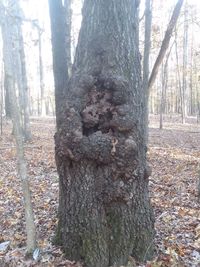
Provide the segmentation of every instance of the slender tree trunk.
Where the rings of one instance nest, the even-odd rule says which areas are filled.
[[[160,64],[161,64],[169,46],[170,40],[177,21],[183,4],[184,0],[178,0],[176,5],[173,11],[173,13],[167,28],[159,53],[154,65],[149,79],[148,90],[150,91],[155,81],[159,68]]]
[[[171,53],[172,48],[174,43],[171,46],[170,50],[169,51],[166,56],[166,60],[163,68],[162,81],[162,89],[161,93],[160,108],[160,124],[159,128],[162,129],[163,127],[163,113],[165,112],[166,108],[166,92],[168,85],[168,63],[169,57]]]
[[[162,63],[161,72],[161,81],[162,79],[161,90],[160,105],[160,115],[159,128],[162,129],[163,127],[163,118],[164,106],[165,96],[164,98],[165,87],[164,89],[165,85],[165,74],[163,65]]]
[[[72,11],[71,6],[72,0],[65,0],[64,4],[65,6],[65,10],[66,16],[65,21],[66,19],[66,49],[67,57],[68,69],[68,73],[69,77],[71,75],[72,67],[71,50],[71,32],[72,16]]]
[[[194,100],[193,93],[193,76],[194,68],[193,64],[194,52],[194,48],[193,41],[194,43],[193,38],[194,40],[193,35],[193,29],[192,31],[191,44],[190,59],[190,115],[194,115],[194,107],[195,103],[192,101]]]
[[[183,122],[183,105],[182,90],[181,77],[180,70],[179,61],[178,52],[177,37],[177,31],[175,31],[175,46],[176,62],[177,71],[178,79],[179,95],[179,101],[181,112],[181,116]],[[179,108],[178,109],[179,111]]]
[[[4,93],[5,97],[4,95],[5,101],[5,108],[6,118],[9,119],[11,118],[11,112],[10,103],[8,91],[8,73],[7,75],[5,68],[4,71]]]
[[[1,82],[0,86],[1,90],[1,94],[0,107],[1,105],[0,114],[1,119],[0,132],[2,136],[3,132],[3,115],[4,103],[3,105],[4,99],[4,95],[3,88],[4,90],[3,86],[4,88],[3,83],[3,78],[4,74],[3,67],[4,67],[2,63],[1,76]]]
[[[26,63],[24,47],[24,42],[22,30],[22,23],[20,19],[19,18],[17,19],[16,28],[17,38],[16,42],[18,43],[19,63],[20,73],[20,77],[18,77],[18,80],[20,80],[20,86],[19,90],[21,93],[21,99],[22,109],[23,117],[22,115],[23,125],[23,134],[26,141],[30,141],[32,137],[31,133],[29,109],[28,104],[29,104],[28,95],[28,85],[26,69]],[[14,8],[16,13],[19,14],[22,12],[19,2],[19,0],[16,0]]]
[[[35,229],[31,197],[29,186],[29,181],[27,176],[26,163],[24,156],[22,128],[20,124],[20,114],[18,106],[15,88],[16,84],[14,72],[13,60],[16,49],[12,49],[16,45],[15,40],[15,29],[12,28],[15,27],[15,22],[13,17],[9,15],[5,16],[3,21],[1,24],[2,28],[3,46],[3,52],[5,68],[5,73],[7,74],[8,92],[10,102],[12,122],[13,122],[14,134],[16,143],[18,164],[18,170],[21,181],[23,193],[25,210],[26,229],[27,237],[27,249],[28,253],[32,253],[36,246]],[[8,8],[12,8],[14,4],[12,0],[8,2],[9,6]],[[0,9],[4,7],[0,4]]]
[[[147,109],[146,111],[146,115],[145,124],[149,125],[148,124],[148,119],[149,111],[148,107],[149,99],[148,85],[149,77],[149,58],[151,46],[151,34],[152,16],[152,1],[150,0],[146,0],[145,3],[145,37],[144,46],[143,65],[143,89],[145,93],[146,99],[146,105],[145,105]],[[146,141],[148,141],[148,130],[147,132]]]
[[[44,76],[43,66],[42,51],[42,35],[43,31],[41,30],[39,26],[37,27],[38,31],[38,48],[39,62],[39,66],[40,88],[40,115],[44,116],[46,115],[45,108],[45,93]]]
[[[187,70],[188,52],[188,8],[186,3],[184,13],[184,26],[183,43],[183,62],[182,83],[182,100],[183,106],[182,113],[183,111],[182,118],[182,123],[185,123],[185,120],[187,116],[188,103],[188,99],[187,76]]]
[[[200,79],[198,82],[198,84],[196,89],[197,91],[197,123],[200,123],[200,95],[199,88],[200,84],[199,86],[200,82]]]
[[[98,267],[119,266],[127,264],[128,256],[132,255],[138,259],[144,261],[151,258],[153,252],[154,220],[149,200],[148,185],[148,177],[151,171],[146,162],[146,152],[145,139],[147,128],[144,122],[146,114],[146,102],[145,93],[142,89],[138,31],[138,1],[130,0],[85,0],[83,10],[83,20],[72,73],[65,99],[66,104],[62,106],[62,112],[57,114],[59,120],[58,129],[55,137],[56,149],[56,160],[60,183],[59,212],[59,222],[57,230],[57,242],[61,243],[68,258],[76,260],[82,259],[88,267]],[[53,52],[55,61],[60,55],[57,49]],[[58,71],[54,66],[55,82],[58,78]],[[60,105],[60,101],[56,97],[56,105]],[[55,13],[49,13],[54,16],[51,20],[55,18]],[[57,29],[52,27],[52,31]]]

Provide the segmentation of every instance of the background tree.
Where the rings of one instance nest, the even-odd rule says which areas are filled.
[[[71,42],[72,44],[71,34],[72,16],[72,10],[71,8],[72,0],[65,0],[64,2],[65,12],[66,16],[65,14],[66,27],[65,25],[66,31],[66,50],[68,66],[68,72],[69,76],[71,74],[72,66],[71,49]]]
[[[27,241],[27,252],[32,253],[36,247],[36,237],[31,197],[29,186],[29,182],[27,174],[26,163],[24,156],[24,152],[23,135],[19,107],[16,94],[15,65],[13,64],[13,60],[16,56],[17,51],[16,47],[16,24],[15,17],[11,16],[12,10],[15,6],[15,0],[8,0],[7,3],[6,9],[2,2],[0,4],[1,21],[1,25],[3,41],[3,46],[4,68],[8,78],[7,83],[7,87],[10,103],[11,112],[11,116],[13,124],[14,134],[16,143],[18,166],[18,170],[21,181],[24,200],[25,214],[26,225]]]
[[[149,112],[148,108],[149,96],[148,90],[149,72],[149,63],[150,57],[151,41],[151,37],[152,19],[152,1],[150,0],[146,0],[145,3],[145,28],[144,45],[143,64],[143,90],[145,91],[146,97],[146,105],[145,105],[147,109],[146,114],[146,118],[145,123],[148,124],[148,116]],[[148,139],[147,136],[146,139]]]
[[[56,147],[56,159],[60,182],[59,221],[56,241],[62,245],[68,258],[79,260],[83,259],[88,266],[106,267],[112,265],[120,266],[126,264],[130,254],[141,260],[145,260],[151,257],[153,252],[154,220],[148,194],[148,178],[150,170],[146,162],[146,148],[145,144],[146,126],[144,122],[146,107],[145,93],[142,89],[138,32],[138,1],[126,0],[101,0],[85,0],[83,10],[83,19],[71,78],[68,84],[59,82],[67,79],[66,70],[66,65],[59,61],[60,57],[65,58],[65,51],[63,46],[64,33],[61,29],[62,7],[62,1],[49,0],[52,31],[52,42],[54,62],[54,71],[56,94],[56,107],[62,107],[57,114],[58,127],[55,139]],[[58,92],[63,93],[61,100],[58,96]]]
[[[166,53],[169,46],[170,40],[174,29],[176,25],[177,20],[179,16],[181,8],[183,4],[184,0],[178,0],[176,5],[173,11],[172,16],[168,25],[160,50],[153,67],[149,80],[149,91],[154,84],[159,67]]]
[[[29,99],[28,84],[26,66],[26,62],[24,46],[24,41],[22,29],[22,25],[23,13],[19,3],[19,0],[16,0],[13,7],[12,8],[16,21],[16,31],[15,40],[17,48],[16,55],[16,66],[18,70],[18,71],[15,72],[19,74],[16,78],[18,82],[19,93],[20,97],[21,116],[22,124],[24,139],[27,141],[31,140],[31,133],[30,122],[29,109],[28,104],[29,106],[29,102],[28,97]]]

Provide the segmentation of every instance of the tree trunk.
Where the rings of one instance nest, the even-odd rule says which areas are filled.
[[[62,0],[49,0],[49,9],[50,15],[51,31],[52,41],[53,63],[53,68],[54,76],[55,90],[56,116],[56,120],[57,128],[61,123],[59,120],[60,115],[59,115],[62,110],[62,104],[65,100],[65,94],[67,86],[68,78],[68,64],[67,60],[66,41],[66,34],[67,36],[65,25],[66,19],[66,15]]]
[[[11,118],[11,110],[9,97],[8,90],[8,73],[7,75],[6,71],[4,66],[4,91],[5,97],[4,95],[5,101],[5,108],[6,118],[9,119]]]
[[[72,73],[68,88],[65,94],[66,103],[62,107],[62,112],[58,114],[60,123],[55,137],[56,149],[56,160],[60,184],[59,211],[59,221],[57,232],[56,241],[62,245],[67,257],[74,260],[83,260],[88,267],[98,267],[119,266],[127,264],[128,256],[131,255],[142,261],[149,259],[153,254],[154,219],[149,199],[148,186],[148,178],[151,168],[147,165],[145,139],[147,128],[144,122],[146,114],[146,102],[145,93],[142,89],[141,72],[138,33],[138,1],[130,0],[85,0],[83,10],[83,20]],[[58,80],[58,71],[54,67],[55,80]],[[57,98],[56,106],[61,104]]]
[[[65,8],[65,12],[66,16],[65,18],[66,24],[66,49],[67,57],[68,69],[68,73],[69,77],[71,75],[72,67],[71,50],[71,33],[72,15],[72,11],[71,6],[72,0],[65,0],[64,4]]]
[[[178,0],[176,5],[173,11],[173,13],[167,28],[159,53],[152,70],[149,80],[149,86],[148,90],[150,91],[154,83],[160,66],[166,53],[169,46],[170,40],[175,26],[181,10],[184,0]]]
[[[38,33],[38,48],[39,62],[39,66],[40,88],[40,114],[41,116],[45,116],[46,115],[45,104],[45,94],[44,89],[45,91],[44,78],[43,66],[42,51],[42,35],[43,31],[41,30],[39,26],[37,27]]]
[[[5,16],[1,26],[2,26],[3,47],[3,51],[5,70],[6,75],[7,73],[8,92],[10,103],[11,111],[11,115],[13,123],[14,132],[16,144],[17,152],[18,166],[18,170],[21,181],[24,200],[25,212],[26,227],[27,237],[27,250],[30,254],[34,250],[36,246],[35,229],[31,199],[31,196],[29,186],[29,181],[27,175],[26,166],[26,162],[24,156],[23,141],[22,128],[20,124],[20,114],[18,106],[16,94],[15,87],[16,82],[14,73],[15,71],[13,61],[15,51],[16,53],[15,44],[16,46],[15,39],[15,28],[14,18],[9,14]],[[9,10],[13,7],[13,0],[8,2],[8,6]],[[0,9],[4,7],[2,5],[0,2]]]
[[[169,51],[166,56],[166,60],[164,65],[162,69],[162,89],[161,93],[160,108],[160,124],[159,128],[162,129],[163,129],[163,113],[165,112],[166,106],[166,92],[168,85],[168,62],[171,51],[174,43],[173,43]]]
[[[145,3],[145,37],[144,46],[143,65],[143,90],[145,91],[146,99],[146,104],[145,106],[147,110],[146,109],[146,113],[145,124],[148,125],[148,121],[149,109],[148,110],[149,98],[148,86],[149,76],[149,58],[151,46],[151,35],[152,17],[152,1],[150,0],[146,0]],[[147,130],[146,142],[148,142],[148,132]]]
[[[20,86],[19,90],[21,94],[21,104],[23,125],[23,134],[26,141],[30,141],[32,137],[31,132],[29,112],[28,102],[28,85],[26,69],[26,63],[24,47],[24,42],[22,30],[22,23],[19,17],[17,20],[16,26],[17,34],[17,38],[16,42],[18,43],[18,47],[19,51],[17,51],[19,54],[19,62],[20,76],[22,77],[17,77],[21,82],[20,81]],[[19,0],[15,1],[15,6],[12,7],[15,8],[15,11],[18,15],[22,12],[20,7]]]
[[[1,74],[1,78],[0,89],[1,87],[0,106],[1,106],[0,111],[1,122],[0,127],[0,133],[2,136],[3,132],[3,118],[4,102],[4,93],[3,89],[4,91],[3,80],[4,80],[3,78],[4,76],[3,65],[2,63]]]
[[[175,30],[175,47],[176,63],[177,73],[179,93],[179,102],[178,111],[181,110],[181,116],[183,122],[183,106],[182,91],[181,77],[180,70],[179,62],[178,51],[177,36],[177,30]]]
[[[182,111],[182,123],[185,123],[185,120],[187,116],[187,111],[188,101],[187,96],[188,98],[188,94],[187,89],[188,91],[187,84],[187,70],[188,52],[188,13],[187,4],[185,5],[184,16],[184,25],[183,42],[183,62],[182,83],[182,102],[183,106]]]

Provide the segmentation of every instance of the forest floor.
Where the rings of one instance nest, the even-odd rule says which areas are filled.
[[[139,265],[132,260],[132,266],[160,267],[183,266],[193,267],[200,266],[200,205],[197,198],[197,181],[200,174],[200,125],[197,125],[194,119],[189,119],[185,125],[180,124],[179,117],[165,118],[163,131],[158,129],[158,117],[150,116],[150,125],[148,157],[153,170],[150,180],[150,194],[155,213],[156,241],[157,252],[154,260],[143,265]],[[54,159],[54,144],[53,137],[55,130],[55,120],[47,119],[32,119],[33,140],[27,144],[25,149],[28,166],[28,173],[30,178],[37,231],[38,246],[41,252],[38,262],[25,257],[25,240],[26,242],[24,215],[21,188],[16,169],[16,153],[10,123],[3,123],[3,133],[0,137],[0,266],[18,267],[39,266],[50,267],[56,266],[77,267],[81,264],[72,262],[65,259],[60,248],[53,246],[51,242],[53,237],[57,220],[58,192],[58,179]],[[10,241],[8,247],[4,246],[6,241]]]

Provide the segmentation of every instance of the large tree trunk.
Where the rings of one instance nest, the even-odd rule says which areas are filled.
[[[148,185],[148,178],[150,171],[146,161],[146,154],[145,137],[147,128],[144,122],[146,109],[145,93],[142,89],[138,35],[138,1],[130,0],[85,0],[83,11],[83,20],[71,79],[65,95],[66,102],[62,112],[58,114],[60,123],[55,137],[56,149],[56,160],[60,183],[59,214],[59,223],[57,231],[57,240],[63,247],[68,258],[76,260],[84,259],[86,266],[94,267],[122,266],[126,264],[130,254],[141,260],[145,260],[151,257],[153,252],[154,220],[149,200]]]

